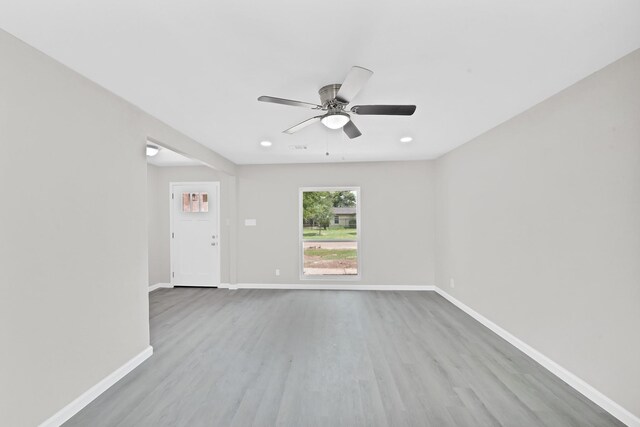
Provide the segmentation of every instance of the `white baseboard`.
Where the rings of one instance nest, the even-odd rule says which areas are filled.
[[[153,353],[153,348],[150,346],[124,364],[81,395],[63,408],[51,417],[39,425],[39,427],[56,427],[60,426],[81,410],[122,378],[151,356]]]
[[[460,309],[518,349],[537,362],[553,374],[616,418],[630,427],[640,427],[640,419],[632,413],[611,399],[577,376],[496,324],[460,301],[450,295],[438,287],[434,287],[436,292]]]
[[[225,283],[219,285],[219,288],[227,288],[232,290],[239,289],[271,289],[294,290],[363,290],[386,291],[434,291],[436,287],[428,285],[362,285],[350,283],[338,284],[299,283],[293,284],[248,283],[231,284]]]
[[[157,283],[153,285],[151,285],[149,286],[148,291],[151,292],[160,288],[173,288],[173,285],[169,283]]]

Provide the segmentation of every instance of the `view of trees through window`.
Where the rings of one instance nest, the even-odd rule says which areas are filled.
[[[302,191],[302,215],[303,275],[308,276],[319,276],[341,275],[354,276],[358,274],[358,194],[356,190],[345,189],[337,191]]]

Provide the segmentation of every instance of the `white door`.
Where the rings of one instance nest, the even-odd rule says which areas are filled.
[[[218,286],[220,281],[219,194],[219,182],[203,182],[201,183],[171,183],[171,261],[172,271],[171,284],[179,286]]]

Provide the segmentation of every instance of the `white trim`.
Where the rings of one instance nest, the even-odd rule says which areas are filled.
[[[171,288],[175,287],[171,284],[169,283],[157,283],[153,285],[151,285],[148,287],[148,291],[149,293],[160,288]]]
[[[568,370],[524,342],[482,315],[436,286],[434,290],[444,298],[515,347],[537,362],[553,374],[597,405],[625,424],[630,427],[640,427],[640,418],[636,416],[626,409]]]
[[[435,291],[435,287],[428,285],[368,285],[345,283],[330,284],[318,283],[290,284],[251,283],[243,283],[231,284],[225,283],[218,286],[221,288],[227,288],[232,290],[239,289],[270,289],[293,290],[351,290],[396,291]]]
[[[353,282],[362,280],[362,246],[361,242],[362,238],[361,223],[361,188],[358,186],[328,186],[324,187],[299,187],[299,210],[298,214],[299,226],[299,254],[298,258],[299,268],[299,279],[302,281],[308,281],[319,280]],[[303,248],[304,242],[303,236],[304,232],[303,207],[303,196],[304,192],[316,192],[319,191],[333,192],[340,191],[356,191],[356,218],[357,268],[357,275],[304,275],[304,252]]]
[[[67,421],[113,385],[147,359],[153,354],[153,348],[150,346],[124,364],[67,405],[51,417],[39,425],[39,427],[56,427],[60,426]]]

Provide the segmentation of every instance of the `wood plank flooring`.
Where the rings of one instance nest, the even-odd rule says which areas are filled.
[[[381,426],[620,426],[618,421],[434,292],[237,290],[178,288],[158,290],[150,294],[151,340],[154,355],[67,422],[65,426]]]

